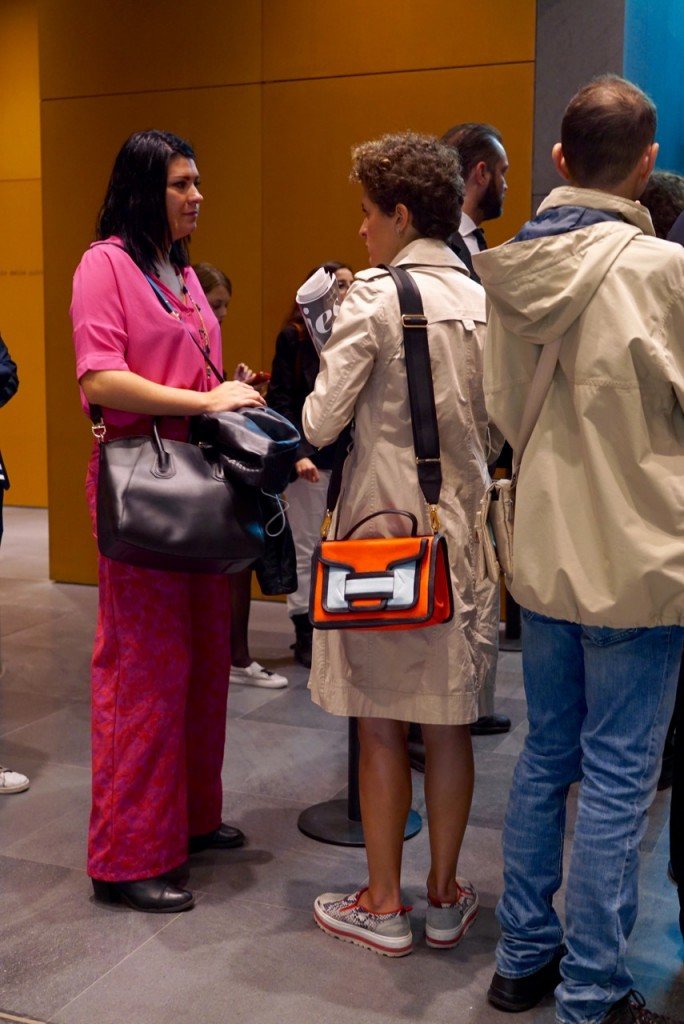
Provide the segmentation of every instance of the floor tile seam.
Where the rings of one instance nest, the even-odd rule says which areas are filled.
[[[65,761],[57,760],[53,760],[49,758],[39,759],[38,757],[26,755],[26,760],[29,764],[33,763],[39,765],[40,771],[49,768],[67,768],[87,772],[90,776],[91,770],[90,764],[86,765]],[[2,741],[8,736],[0,736],[0,747]],[[32,784],[34,792],[36,787]]]
[[[11,847],[24,842],[37,833],[31,833],[27,836],[24,836],[21,840],[17,840],[8,847],[3,849],[0,845],[0,860],[10,860],[43,867],[57,868],[64,871],[73,872],[88,878],[86,867],[80,868],[68,865],[60,864],[53,861],[39,860],[27,855],[20,855],[11,852]],[[85,843],[84,845],[83,858],[84,866],[86,861]]]
[[[70,999],[63,1006],[55,1008],[50,1011],[49,1016],[62,1013],[83,996],[106,978],[149,943],[156,939],[159,935],[172,925],[178,918],[183,916],[182,912],[174,915],[169,915],[169,919],[164,921],[156,931],[133,949],[129,950],[122,958],[110,967],[94,981]]]
[[[298,723],[292,723],[273,721],[250,720],[243,716],[239,716],[240,720],[246,720],[253,724],[264,726],[270,726],[292,730],[303,730],[307,732],[315,731],[329,735],[338,735],[346,740],[347,736],[347,730],[342,727],[339,731]]]
[[[272,719],[272,720],[250,716],[254,715],[253,711],[246,714],[233,716],[233,720],[237,720],[253,722],[260,724],[275,725],[287,728],[296,728],[302,730],[330,735],[340,735],[346,737],[347,733],[346,729],[342,728],[332,728],[324,726],[301,723],[290,723],[282,720]]]
[[[83,697],[74,697],[63,695],[55,696],[55,692],[47,689],[41,690],[31,689],[27,689],[23,686],[11,685],[12,681],[10,677],[10,685],[7,685],[7,678],[6,671],[9,666],[5,666],[0,676],[2,679],[2,687],[3,697],[8,694],[19,696],[29,696],[33,698],[40,696],[65,705],[80,704],[90,705],[91,699],[89,690],[85,692]]]
[[[0,740],[12,737],[18,732],[20,732],[25,729],[30,729],[63,712],[66,708],[59,708],[46,714],[34,719],[30,722],[24,724],[13,728],[8,731],[0,731]],[[78,703],[86,703],[84,702],[75,702]]]
[[[15,637],[20,633],[43,627],[47,624],[58,623],[60,620],[71,617],[69,611],[64,611],[54,615],[49,615],[43,620],[26,625],[21,625],[16,628],[7,630],[2,629],[0,632],[0,641]],[[0,608],[0,623],[4,617]]]
[[[312,910],[296,907],[286,903],[277,901],[252,898],[244,896],[231,897],[229,901],[231,905],[238,904],[244,905],[248,907],[267,907],[287,911],[288,913],[299,914],[307,918],[312,914]],[[201,895],[203,899],[213,899],[212,895],[209,890],[199,888],[193,886],[192,890],[195,895]],[[313,902],[317,894],[315,889],[312,895],[311,905],[313,909]]]
[[[252,791],[233,787],[227,788],[224,786],[222,791],[224,803],[232,797],[230,796],[255,798],[270,802],[276,802],[284,808],[292,807],[293,809],[301,811],[310,807],[310,801],[305,801],[293,803],[292,799],[287,797],[283,797],[276,795],[255,793]]]
[[[281,802],[285,806],[291,806],[291,799],[267,792],[256,792],[250,789],[243,788],[227,790],[224,789],[224,800],[226,792],[231,792],[238,796],[277,801]],[[315,799],[296,803],[300,810],[306,809],[312,805],[339,798],[340,793],[344,787],[342,781],[339,786],[330,796],[324,796],[321,800]],[[249,778],[242,781],[245,786],[249,783]],[[346,766],[344,770],[346,772]]]

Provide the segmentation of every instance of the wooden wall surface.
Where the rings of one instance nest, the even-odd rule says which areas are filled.
[[[234,299],[223,327],[227,366],[240,359],[262,368],[270,366],[275,336],[298,284],[311,266],[333,257],[363,268],[367,255],[358,237],[359,193],[348,181],[350,146],[386,131],[408,128],[440,134],[457,121],[490,120],[502,130],[511,165],[505,215],[487,227],[491,244],[506,239],[529,214],[533,111],[535,1],[527,0],[348,0],[343,13],[301,0],[208,0],[188,20],[187,6],[174,0],[93,4],[88,0],[40,0],[40,60],[51,569],[54,578],[85,583],[95,579],[95,553],[83,499],[83,480],[90,442],[88,424],[79,407],[68,316],[71,277],[81,254],[92,239],[95,218],[116,151],[131,132],[146,127],[166,128],[193,141],[206,199],[192,247],[193,259],[217,263],[234,281]]]
[[[0,411],[0,443],[11,480],[11,488],[7,496],[7,504],[44,506],[47,502],[45,384],[43,321],[43,267],[41,213],[41,187],[38,66],[37,3],[33,0],[4,0],[0,6],[0,178],[3,200],[3,222],[0,234],[0,331],[18,367],[20,386],[16,397]]]

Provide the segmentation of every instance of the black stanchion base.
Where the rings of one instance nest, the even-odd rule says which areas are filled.
[[[353,821],[348,816],[348,799],[344,798],[325,802],[311,806],[301,813],[298,819],[298,827],[301,832],[314,840],[334,845],[357,847],[364,847],[363,829],[360,821]],[[410,810],[404,832],[404,840],[411,838],[421,830],[423,820],[416,811]]]

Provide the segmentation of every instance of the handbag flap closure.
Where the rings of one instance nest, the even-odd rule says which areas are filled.
[[[398,610],[413,608],[418,600],[420,591],[421,573],[425,560],[425,554],[430,538],[422,537],[399,537],[325,542],[321,545],[320,560],[324,573],[322,604],[325,611],[332,614],[351,610],[370,611],[383,609]]]

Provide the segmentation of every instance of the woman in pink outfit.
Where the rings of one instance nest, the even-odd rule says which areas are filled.
[[[230,616],[229,581],[225,576],[168,572],[134,567],[99,556],[99,610],[92,665],[92,727],[93,799],[89,837],[88,866],[96,898],[151,912],[175,912],[193,907],[193,894],[186,889],[188,852],[243,845],[244,835],[237,828],[222,823],[222,768],[230,658],[227,624]],[[189,262],[187,240],[196,227],[202,198],[194,153],[189,144],[169,133],[148,130],[131,135],[117,156],[99,219],[96,240],[84,255],[75,273],[71,311],[83,407],[100,406],[107,439],[150,433],[152,418],[157,416],[162,437],[187,439],[189,415],[265,404],[256,391],[244,381],[217,382],[208,362],[221,366],[220,330]],[[85,486],[94,527],[98,455],[95,444]]]

